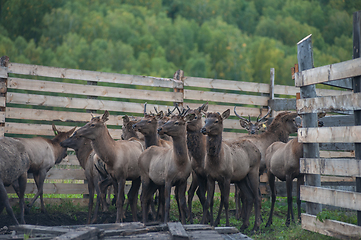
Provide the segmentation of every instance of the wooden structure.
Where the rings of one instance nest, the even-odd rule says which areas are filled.
[[[129,223],[101,224],[62,226],[51,227],[31,225],[25,225],[11,226],[10,228],[11,234],[0,235],[0,239],[23,239],[27,236],[32,239],[55,239],[60,240],[65,239],[69,240],[84,239],[94,240],[99,239],[130,239],[134,240],[147,239],[172,240],[187,240],[198,239],[221,240],[225,239],[230,240],[250,240],[252,239],[242,234],[234,227],[212,227],[208,225],[195,224],[189,225],[183,225],[178,222],[170,222],[166,224],[147,226],[139,222],[133,222]]]
[[[276,111],[295,109],[295,104],[290,107],[277,103],[279,97],[289,96],[290,102],[295,102],[295,97],[300,88],[293,86],[275,85],[271,84],[190,77],[184,76],[183,71],[178,70],[173,78],[162,78],[90,71],[14,63],[10,63],[0,67],[0,136],[30,137],[39,135],[49,137],[54,136],[51,126],[52,122],[61,130],[67,130],[75,126],[82,126],[91,119],[90,111],[95,115],[103,114],[104,110],[110,111],[110,119],[107,123],[111,136],[116,139],[120,138],[122,132],[121,128],[123,115],[142,116],[145,102],[147,102],[147,111],[153,111],[154,107],[164,111],[172,107],[174,103],[179,103],[192,108],[198,107],[205,102],[209,101],[209,111],[222,112],[228,108],[232,109],[237,104],[237,113],[244,116],[258,117],[261,108],[265,115],[270,97],[276,96],[270,103]],[[44,186],[44,193],[57,194],[87,194],[88,190],[84,181],[85,177],[74,154],[70,152],[68,157],[49,171]],[[239,126],[239,121],[232,111],[231,117],[224,122],[225,129],[224,138],[232,138],[247,133]],[[317,94],[323,96],[331,96],[348,93],[344,91],[317,89]],[[30,179],[25,193],[36,193],[36,185]],[[86,203],[87,200],[73,198],[74,203]],[[47,202],[54,201],[62,201],[62,199],[46,199]],[[14,194],[11,186],[7,191]],[[261,181],[267,181],[262,176]]]
[[[302,214],[302,228],[328,235],[341,238],[354,239],[361,239],[361,223],[360,214],[358,214],[358,226],[329,219],[321,221],[318,220],[316,215],[320,210],[320,204],[324,204],[344,208],[361,211],[361,185],[359,180],[361,176],[361,126],[360,109],[361,95],[360,93],[361,89],[360,82],[361,70],[360,46],[361,12],[356,12],[354,16],[354,59],[349,61],[339,63],[321,67],[313,68],[312,51],[310,36],[299,43],[299,65],[302,64],[299,72],[295,74],[295,85],[301,87],[301,99],[297,100],[297,109],[298,113],[304,115],[304,120],[303,128],[298,130],[298,137],[299,141],[304,143],[304,157],[301,161],[301,172],[306,173],[306,186],[301,186],[301,199],[307,202],[306,214]],[[355,158],[320,158],[318,152],[318,143],[343,143],[345,144],[354,143],[355,153]],[[354,124],[349,124],[342,126],[337,126],[317,128],[317,121],[314,116],[316,113],[325,112],[353,112]],[[356,192],[327,189],[320,187],[320,175],[347,176],[356,177]],[[340,86],[346,86],[350,78],[353,78],[353,86],[354,92],[346,95],[339,95],[324,97],[316,97],[314,90],[314,84],[321,83],[330,83],[337,80]],[[300,50],[301,45],[304,50]],[[302,97],[302,90],[304,93]]]

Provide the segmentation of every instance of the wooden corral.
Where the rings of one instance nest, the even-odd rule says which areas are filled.
[[[53,123],[61,130],[68,130],[75,126],[82,126],[91,119],[90,111],[95,115],[103,114],[104,110],[110,111],[110,118],[108,122],[109,132],[114,139],[119,139],[121,135],[122,116],[126,114],[132,116],[142,116],[145,102],[147,102],[147,111],[154,111],[154,107],[164,111],[172,107],[175,102],[194,108],[198,107],[205,102],[209,102],[209,111],[222,112],[228,108],[232,109],[237,104],[237,113],[242,116],[258,117],[261,107],[264,115],[267,111],[267,106],[271,105],[275,110],[274,115],[283,110],[295,110],[295,104],[289,107],[274,103],[281,97],[290,96],[289,102],[295,102],[299,87],[259,83],[190,77],[184,77],[182,71],[178,71],[174,78],[162,78],[90,71],[14,63],[10,63],[5,67],[0,67],[0,136],[30,137],[38,135],[51,137],[53,133],[51,125]],[[44,194],[88,194],[88,189],[84,182],[85,177],[74,154],[70,151],[68,156],[60,164],[49,171],[46,179],[51,181],[44,184]],[[224,138],[231,138],[246,134],[241,128],[238,119],[231,110],[231,117],[224,122],[225,129]],[[317,94],[321,96],[345,95],[348,91],[317,89]],[[320,154],[337,156],[338,157],[351,156],[351,152],[333,152],[327,151]],[[30,180],[26,189],[26,193],[36,193],[36,186],[32,180],[32,176],[28,176]],[[85,203],[84,199],[70,199],[75,203]],[[262,176],[260,181],[267,182],[266,176]],[[7,193],[15,193],[10,186]],[[263,184],[262,193],[266,193],[266,188]],[[47,201],[59,201],[59,199],[48,199]]]
[[[298,131],[298,137],[299,141],[304,143],[304,158],[302,159],[300,168],[301,172],[306,174],[306,186],[301,186],[301,199],[307,202],[306,213],[302,215],[302,227],[305,229],[327,235],[347,239],[361,239],[361,186],[360,178],[361,176],[360,166],[361,152],[360,144],[361,140],[360,136],[361,126],[360,115],[361,105],[360,85],[361,73],[360,69],[361,63],[360,52],[361,12],[354,13],[354,45],[353,60],[315,68],[310,67],[301,69],[299,73],[295,73],[295,85],[300,87],[304,93],[301,99],[297,100],[297,111],[305,118],[312,117],[312,115],[321,112],[337,112],[352,113],[351,117],[354,121],[350,125],[350,121],[342,120],[343,125],[333,126],[315,127],[315,123],[310,120]],[[321,204],[334,206],[358,211],[358,224],[356,225],[345,223],[330,219],[320,221],[316,215]],[[312,93],[314,84],[335,82],[348,82],[352,79],[353,92],[346,95],[339,95],[324,97],[315,96]],[[356,177],[356,191],[349,191],[329,189],[321,187],[320,180],[320,175]],[[354,147],[355,152],[355,156],[346,158],[334,157],[330,157],[324,158],[318,155],[318,143],[338,145],[339,149]],[[307,59],[306,55],[312,56],[311,35],[298,43],[299,65],[311,65],[305,61],[313,62],[312,57]],[[308,54],[304,51],[311,51]],[[317,147],[312,149],[313,145]]]

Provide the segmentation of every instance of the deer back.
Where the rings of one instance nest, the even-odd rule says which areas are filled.
[[[16,139],[8,137],[0,138],[0,178],[3,182],[5,186],[9,186],[23,174],[29,170],[30,164],[30,160],[25,147],[22,142]]]

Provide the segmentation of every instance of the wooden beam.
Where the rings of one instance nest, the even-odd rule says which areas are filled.
[[[342,143],[347,142],[345,143],[361,142],[360,136],[361,132],[361,126],[345,126],[341,127],[328,127],[306,128],[298,128],[298,141],[305,143]]]
[[[6,67],[0,66],[0,78],[7,78],[8,76],[8,72]]]
[[[342,95],[336,96],[318,97],[314,98],[301,99],[297,100],[297,111],[299,114],[312,113],[326,112],[341,111],[346,111],[361,110],[361,93],[355,93],[353,94]]]
[[[5,107],[6,105],[6,98],[1,96],[0,96],[0,107]]]
[[[301,194],[301,200],[309,202],[324,204],[338,207],[350,209],[355,210],[361,210],[361,193],[328,189],[319,187],[307,186],[301,186],[300,190]]]
[[[6,122],[5,125],[5,133],[10,134],[22,134],[35,135],[50,136],[54,136],[51,125],[37,124],[16,123],[12,122]],[[111,135],[113,139],[121,139],[122,130],[120,129],[108,129],[110,134]],[[62,131],[69,131],[69,130],[74,127],[64,126],[57,126],[58,129]]]
[[[8,78],[8,88],[13,89],[19,89],[37,91],[44,92],[48,92],[70,94],[98,96],[101,97],[109,97],[129,99],[140,99],[156,101],[182,101],[182,94],[175,92],[163,91],[147,90],[127,88],[113,87],[109,87],[93,85],[89,85],[66,83],[62,82],[46,81],[34,80],[30,79],[12,78]]]
[[[325,151],[341,151],[339,150],[346,151],[353,151],[355,150],[355,146],[354,143],[319,143],[319,149]]]
[[[246,95],[216,92],[204,91],[189,90],[185,89],[184,92],[184,99],[191,100],[207,101],[222,102],[240,104],[249,104],[256,105],[267,106],[269,97]]]
[[[361,177],[361,161],[350,158],[348,159],[341,159],[313,158],[315,159],[309,158],[300,158],[300,172],[307,174],[318,174],[329,175],[344,176]]]
[[[327,82],[322,83],[325,85],[326,85],[342,88],[351,90],[353,89],[352,82],[352,78],[346,78],[344,79],[338,80]]]
[[[8,72],[10,73],[28,75],[41,76],[55,78],[60,78],[82,80],[88,81],[105,82],[123,84],[140,85],[144,86],[161,87],[172,88],[177,87],[179,83],[175,82],[171,79],[142,76],[123,74],[101,72],[82,70],[52,67],[24,64],[10,63],[8,68]]]
[[[312,39],[312,35],[309,35],[297,43],[297,55],[299,71],[302,71],[314,68],[313,60]],[[303,156],[306,158],[319,158],[319,147],[317,143],[307,143],[303,145]],[[302,124],[305,128],[314,127],[318,127],[318,119],[317,114],[313,113],[304,114],[302,118]],[[300,87],[300,98],[312,98],[316,97],[316,89],[314,84],[310,86],[304,86]],[[320,187],[321,185],[321,180],[320,175],[305,175],[305,183],[308,185]],[[322,205],[313,203],[306,203],[306,212],[312,214],[318,214],[322,209]],[[296,77],[297,75],[300,73],[296,73]]]
[[[44,106],[56,107],[69,108],[86,109],[93,110],[102,110],[115,111],[131,113],[143,113],[144,109],[144,103],[125,102],[104,100],[76,98],[66,97],[61,97],[41,95],[31,94],[25,94],[12,92],[8,92],[6,99],[7,103],[22,104]],[[160,110],[167,111],[171,106],[151,104],[147,104],[148,109],[152,109],[155,107]]]
[[[298,87],[321,83],[353,77],[361,75],[361,69],[360,67],[361,63],[361,59],[354,59],[347,61],[328,65],[316,68],[300,71],[302,72],[295,73],[295,86]]]
[[[189,237],[187,233],[183,227],[183,225],[179,222],[168,222],[167,224],[171,235],[172,237],[172,239],[176,240],[189,239]]]
[[[324,125],[322,126],[326,127],[343,126],[353,126],[355,125],[354,116],[352,115],[333,115],[329,116],[326,116],[319,120],[322,121]]]
[[[302,220],[302,228],[310,231],[317,232],[324,235],[341,239],[361,239],[361,227],[355,225],[334,220],[327,219],[323,219],[323,221],[318,220],[316,216],[304,213],[303,212],[301,216]]]
[[[296,99],[290,99],[286,98],[284,99],[272,99],[268,100],[268,106],[270,106],[272,110],[279,111],[295,110],[296,108]]]

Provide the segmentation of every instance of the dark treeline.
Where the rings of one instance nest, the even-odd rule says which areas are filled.
[[[309,34],[313,34],[314,57],[316,66],[324,65],[352,59],[352,13],[361,9],[361,0],[189,0],[79,0],[75,1],[71,0],[0,0],[1,13],[0,36],[0,56],[8,55],[12,62],[35,64],[60,67],[163,77],[172,77],[176,69],[183,69],[186,76],[192,76],[256,82],[269,82],[269,69],[273,67],[276,71],[276,84],[294,85],[289,69],[297,62],[297,42]]]

